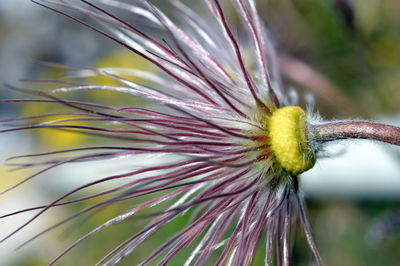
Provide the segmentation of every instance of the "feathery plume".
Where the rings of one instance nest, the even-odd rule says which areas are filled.
[[[98,198],[98,203],[83,209],[39,233],[22,244],[26,245],[42,235],[81,216],[101,212],[105,207],[139,198],[147,199],[95,228],[68,246],[49,263],[55,263],[81,243],[109,227],[132,218],[140,219],[140,212],[161,203],[169,205],[163,211],[145,215],[150,222],[105,254],[97,264],[113,265],[132,253],[156,232],[182,215],[191,212],[191,221],[167,241],[154,248],[141,265],[157,262],[160,266],[168,263],[189,245],[191,250],[185,265],[201,265],[210,261],[219,265],[250,265],[258,245],[265,245],[265,264],[289,265],[298,228],[303,232],[317,264],[322,263],[313,239],[303,200],[298,185],[298,175],[315,165],[317,151],[326,138],[324,124],[316,132],[311,125],[312,116],[286,97],[280,79],[274,47],[260,18],[253,0],[233,0],[226,3],[233,6],[240,18],[241,28],[237,31],[230,22],[225,8],[219,0],[203,0],[208,13],[200,15],[178,0],[170,0],[183,23],[177,24],[155,5],[146,0],[137,0],[135,5],[113,0],[59,0],[32,1],[69,18],[104,36],[157,66],[157,72],[137,69],[101,68],[77,68],[61,65],[52,65],[69,70],[75,76],[71,81],[49,80],[35,81],[58,84],[58,88],[46,92],[13,88],[38,97],[19,101],[41,104],[55,103],[69,109],[69,112],[49,113],[18,118],[27,123],[2,131],[51,128],[104,139],[108,145],[80,147],[14,157],[18,159],[33,157],[52,156],[51,160],[18,165],[22,168],[36,166],[44,168],[2,193],[12,189],[51,169],[67,164],[123,157],[129,157],[134,165],[140,155],[148,155],[152,165],[105,177],[76,188],[46,205],[30,208],[2,216],[2,218],[19,213],[37,210],[35,215],[1,241],[11,237],[53,208]],[[122,107],[117,104],[102,104],[62,98],[62,94],[95,90],[126,94],[135,103],[139,96],[144,102],[133,106]],[[114,7],[137,17],[141,17],[156,28],[158,33],[153,35],[113,14]],[[81,192],[101,184],[107,184],[119,180],[120,185],[83,197],[73,198]],[[99,75],[113,79],[117,84],[101,84],[83,82],[85,78]],[[74,12],[87,15],[91,23],[74,16]],[[157,154],[170,158],[169,162],[159,161]],[[148,81],[142,83],[130,78],[126,74]],[[33,122],[39,118],[46,118],[45,122]],[[236,31],[244,36],[237,36]]]

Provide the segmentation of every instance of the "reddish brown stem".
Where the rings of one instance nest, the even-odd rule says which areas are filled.
[[[366,121],[340,121],[336,122],[331,122],[312,126],[315,140],[321,142],[326,142],[341,139],[348,139],[353,138],[374,140],[388,143],[400,146],[400,127]]]

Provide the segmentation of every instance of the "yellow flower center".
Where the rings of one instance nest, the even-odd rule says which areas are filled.
[[[275,162],[283,169],[289,173],[295,175],[299,174],[313,167],[315,163],[315,154],[308,146],[306,134],[306,114],[304,110],[296,106],[288,106],[280,108],[273,112],[268,122],[269,142],[270,148],[274,156]]]

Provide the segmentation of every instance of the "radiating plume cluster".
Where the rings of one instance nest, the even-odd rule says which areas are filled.
[[[7,239],[53,208],[99,198],[99,202],[80,211],[39,233],[21,245],[29,243],[38,237],[81,216],[96,212],[120,202],[134,202],[131,209],[102,224],[68,246],[53,259],[53,264],[87,239],[118,223],[141,219],[140,212],[161,203],[168,203],[168,207],[149,215],[151,219],[144,227],[130,235],[119,245],[109,247],[109,252],[99,259],[99,264],[112,265],[132,253],[157,231],[183,215],[191,215],[190,222],[165,242],[154,248],[141,264],[156,262],[163,265],[171,261],[186,248],[190,248],[185,265],[202,265],[207,262],[223,265],[250,265],[259,244],[264,246],[265,264],[289,265],[296,235],[303,234],[318,264],[321,262],[310,231],[303,200],[299,191],[297,176],[280,168],[270,147],[268,121],[274,111],[284,106],[294,105],[285,94],[278,69],[275,49],[253,0],[235,0],[225,1],[213,0],[195,1],[202,13],[198,13],[178,0],[168,0],[176,15],[170,17],[149,1],[138,0],[134,5],[114,0],[72,1],[46,1],[34,2],[69,18],[96,32],[153,64],[157,70],[105,68],[83,68],[52,64],[69,72],[72,78],[67,80],[49,80],[35,81],[56,84],[58,88],[45,91],[18,89],[35,97],[16,101],[40,104],[57,104],[63,111],[33,115],[12,120],[23,123],[6,131],[50,128],[102,139],[108,145],[86,146],[15,157],[19,159],[35,157],[37,161],[20,167],[41,166],[42,170],[20,182],[16,187],[49,170],[66,164],[123,157],[131,158],[133,166],[143,154],[152,164],[99,179],[79,187],[46,205],[19,211],[5,216],[38,209],[33,217],[3,240]],[[132,97],[132,106],[120,106],[117,101],[104,103],[76,100],[63,96],[81,92],[94,91],[99,94],[109,91]],[[121,184],[81,198],[74,196],[100,184],[105,188],[109,182],[119,180]],[[85,82],[89,76],[105,76],[118,82],[118,86]],[[116,15],[122,13],[125,18],[133,17],[154,29],[150,31]],[[50,160],[40,160],[40,156],[51,156]],[[161,155],[170,160],[164,161],[157,158]],[[34,122],[44,117],[46,122]],[[140,198],[147,199],[138,204]],[[82,20],[82,14],[89,18]]]

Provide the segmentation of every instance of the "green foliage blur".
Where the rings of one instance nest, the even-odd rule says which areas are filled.
[[[357,0],[272,0],[268,1],[259,1],[262,7],[261,13],[267,22],[281,52],[289,54],[313,67],[332,83],[353,104],[354,110],[343,114],[333,106],[325,106],[326,102],[316,100],[317,106],[325,117],[373,117],[379,113],[398,113],[400,109],[400,51],[399,47],[400,35],[400,3],[395,0],[373,0],[369,1]]]

